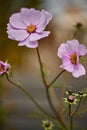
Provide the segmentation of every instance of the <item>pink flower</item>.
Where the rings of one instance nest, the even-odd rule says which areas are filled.
[[[51,13],[44,10],[44,9],[40,11],[36,10],[32,8],[30,9],[26,8],[23,8],[19,11],[21,12],[16,13],[11,16],[8,24],[7,25],[7,30],[8,36],[9,38],[14,40],[19,41],[19,46],[24,46],[24,45],[30,48],[36,48],[38,45],[38,40],[42,38],[46,37],[51,33],[48,31],[44,31],[44,30],[49,22],[52,18],[52,17]]]
[[[9,68],[10,68],[10,64],[5,63],[2,61],[0,61],[0,75],[2,75],[8,72]]]
[[[71,72],[74,77],[78,77],[86,74],[86,72],[84,66],[80,63],[80,59],[82,55],[83,57],[87,52],[87,50],[85,46],[81,44],[79,44],[78,40],[74,40],[76,39],[72,40],[69,40],[65,43],[61,44],[58,50],[57,54],[62,60],[62,65],[60,67],[70,72]]]

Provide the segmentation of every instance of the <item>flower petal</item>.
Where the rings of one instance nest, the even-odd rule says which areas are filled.
[[[9,24],[7,24],[7,28],[8,38],[13,39],[14,41],[14,36],[13,38],[10,32],[11,29],[15,29]]]
[[[29,38],[30,37],[27,38],[23,41],[19,42],[18,46],[24,46],[24,45],[30,48],[36,48],[38,46],[38,42],[36,41],[30,41]]]
[[[4,75],[3,74],[8,72],[10,67],[10,64],[5,63],[2,61],[0,61],[0,75]]]
[[[35,41],[48,36],[50,33],[49,31],[44,31],[41,33],[32,33],[30,36],[30,41]]]
[[[24,23],[21,18],[20,13],[17,13],[13,14],[10,18],[10,22],[11,26],[12,26],[17,29],[26,29],[27,27]]]
[[[25,30],[14,29],[9,23],[7,28],[8,28],[7,34],[8,33],[9,34],[9,38],[14,40],[21,41],[25,39],[29,36],[29,33]]]
[[[77,65],[76,65],[73,72],[72,73],[73,76],[78,78],[79,77],[86,74],[86,71],[83,65],[79,64]]]
[[[61,66],[60,67],[70,72],[73,72],[74,68],[74,65],[70,62],[70,58],[66,55],[63,55],[62,58],[62,62],[63,62]]]
[[[75,52],[78,53],[79,44],[78,40],[74,39],[75,40],[68,40],[66,43],[66,47],[67,51],[71,53]]]
[[[52,16],[50,12],[43,10],[41,12],[41,17],[38,25],[37,26],[37,30],[35,31],[39,32],[42,32],[45,28],[46,26],[52,18]]]
[[[85,46],[81,44],[80,43],[79,50],[79,55],[81,56],[86,54],[87,52],[87,50]]]
[[[67,51],[65,43],[62,43],[58,49],[57,55],[61,58],[62,58],[63,54],[65,54],[69,55],[68,51]]]
[[[26,44],[26,47],[32,48],[36,48],[38,45],[38,41],[28,41],[30,42]]]
[[[41,16],[40,11],[36,10],[31,8],[32,9],[22,8],[21,11],[21,16],[25,24],[28,26],[32,24],[37,25],[39,22]]]

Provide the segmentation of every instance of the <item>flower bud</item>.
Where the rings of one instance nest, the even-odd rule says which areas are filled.
[[[82,27],[83,26],[82,23],[78,22],[75,24],[76,29],[80,30]]]
[[[10,64],[9,64],[5,62],[5,63],[2,61],[0,61],[0,75],[2,75],[8,73],[10,66]]]
[[[70,103],[74,102],[74,96],[73,95],[69,95],[67,99]]]

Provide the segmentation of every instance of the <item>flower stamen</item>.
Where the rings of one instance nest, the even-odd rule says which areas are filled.
[[[3,72],[5,70],[3,65],[1,63],[0,67],[0,71]]]
[[[76,53],[74,53],[70,55],[70,60],[72,64],[76,64],[77,62],[77,57]]]
[[[31,33],[35,32],[36,28],[36,26],[34,25],[30,25],[27,27],[27,31],[30,33]]]

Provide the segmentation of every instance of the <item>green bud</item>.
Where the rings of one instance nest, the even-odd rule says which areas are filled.
[[[52,130],[53,126],[54,126],[53,123],[47,120],[43,120],[45,121],[42,121],[42,126],[44,129],[45,130]]]
[[[74,25],[76,29],[80,30],[82,27],[83,26],[82,23],[78,22]]]

